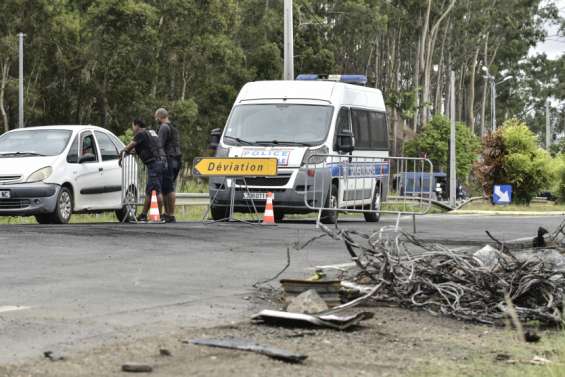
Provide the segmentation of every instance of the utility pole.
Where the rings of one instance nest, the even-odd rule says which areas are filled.
[[[451,207],[455,207],[456,203],[456,136],[455,113],[455,72],[452,70],[450,74],[450,116],[451,120],[450,137],[449,183],[449,203]]]
[[[551,131],[550,116],[549,99],[546,99],[545,105],[546,119],[546,143],[545,145],[547,150],[549,151],[551,144]]]
[[[284,0],[284,76],[284,80],[294,80],[294,62],[293,39],[293,0]]]
[[[492,132],[496,132],[496,85],[494,77],[490,76],[491,86],[491,109],[492,113],[491,117],[492,121]]]
[[[18,34],[19,40],[19,108],[18,127],[23,129],[24,125],[24,80],[23,65],[24,63],[23,58],[24,50],[23,52],[24,44],[24,36],[23,32]]]

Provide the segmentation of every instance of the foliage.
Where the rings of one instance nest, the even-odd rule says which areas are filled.
[[[283,1],[260,0],[0,0],[0,130],[14,129],[18,111],[17,78],[17,32],[25,31],[25,114],[27,124],[97,124],[122,135],[133,117],[150,118],[157,107],[166,106],[183,118],[173,119],[183,132],[183,151],[186,162],[206,150],[208,130],[223,126],[239,89],[247,81],[280,79],[282,75],[283,35]],[[534,105],[532,124],[537,128],[540,123],[540,101],[549,95],[563,99],[565,58],[553,63],[543,58],[524,59],[530,46],[544,38],[544,21],[558,21],[556,7],[538,0],[524,1],[457,0],[445,18],[441,17],[453,1],[379,0],[302,0],[294,2],[295,73],[360,73],[368,75],[370,84],[382,90],[390,109],[395,110],[404,121],[413,122],[419,113],[441,113],[442,99],[446,97],[449,67],[455,67],[457,82],[457,119],[467,119],[467,113],[477,113],[484,83],[480,76],[480,67],[485,64],[498,79],[504,70],[518,78],[501,86],[497,108],[499,120],[506,114],[515,114]],[[438,66],[438,71],[430,76],[431,66]],[[467,96],[476,101],[467,104]]]
[[[557,172],[556,165],[549,154],[538,146],[536,135],[528,128],[526,124],[516,119],[507,120],[495,133],[487,135],[483,141],[483,149],[480,160],[475,166],[475,173],[481,183],[486,195],[492,195],[493,184],[511,184],[513,188],[513,200],[517,203],[523,203],[527,204],[542,190],[550,188]]]
[[[450,127],[450,120],[444,116],[436,115],[431,120],[414,139],[406,143],[404,152],[406,156],[419,157],[426,155],[432,162],[436,171],[446,171],[449,167],[449,149]],[[462,123],[456,123],[456,155],[457,177],[461,180],[465,180],[471,171],[473,163],[476,159],[479,152],[480,142],[478,138]]]

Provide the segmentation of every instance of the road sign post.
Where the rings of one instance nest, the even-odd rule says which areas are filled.
[[[234,213],[237,179],[243,180],[243,185],[250,199],[256,215],[258,215],[254,200],[247,186],[245,177],[268,176],[276,176],[278,173],[278,158],[250,158],[228,157],[224,158],[216,157],[196,157],[193,162],[193,175],[201,177],[224,177],[223,186],[230,189],[229,217],[222,221],[240,221],[234,218]],[[219,192],[218,190],[210,202],[210,206],[214,203]],[[203,217],[207,218],[208,210]]]

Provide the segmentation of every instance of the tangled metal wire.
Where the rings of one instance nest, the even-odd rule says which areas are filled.
[[[349,254],[360,270],[353,279],[372,285],[372,289],[364,296],[331,310],[335,312],[355,305],[366,300],[391,302],[404,307],[419,308],[435,314],[440,314],[463,320],[496,325],[503,324],[510,313],[515,313],[521,322],[536,321],[543,325],[557,325],[562,323],[565,277],[563,272],[552,269],[540,255],[549,249],[531,249],[530,258],[519,258],[514,255],[510,244],[499,244],[497,249],[493,249],[494,263],[487,266],[471,253],[421,241],[412,235],[393,227],[386,227],[371,235],[340,229],[331,229],[320,224],[325,234],[336,240],[343,240]],[[563,236],[564,223],[546,238],[554,245],[558,245],[557,239]],[[563,252],[562,248],[553,246]]]

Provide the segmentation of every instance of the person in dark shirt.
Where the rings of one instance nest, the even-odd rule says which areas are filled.
[[[176,183],[182,165],[181,163],[182,159],[180,145],[180,134],[177,128],[169,119],[169,114],[167,110],[163,108],[158,108],[155,113],[155,119],[159,124],[159,139],[162,147],[166,155],[167,163],[167,168],[163,177],[163,196],[165,211],[163,217],[166,222],[176,222],[175,216],[176,192]]]
[[[143,120],[137,119],[132,122],[132,127],[134,134],[134,138],[124,149],[120,154],[120,167],[124,153],[132,153],[135,149],[135,152],[147,168],[147,181],[144,205],[142,214],[138,218],[139,221],[147,221],[147,214],[149,210],[152,191],[156,191],[159,208],[160,213],[162,210],[162,180],[166,165],[166,156],[160,144],[158,135],[154,130],[146,129]]]

